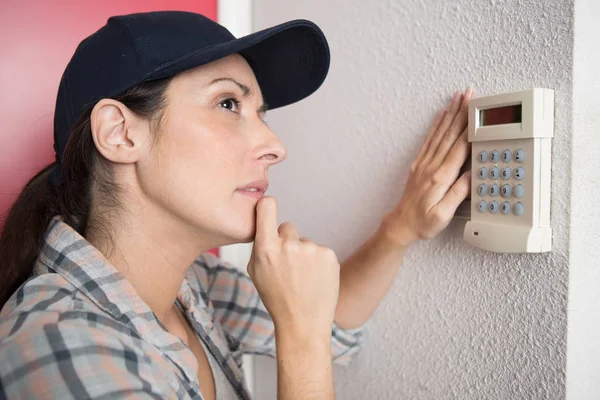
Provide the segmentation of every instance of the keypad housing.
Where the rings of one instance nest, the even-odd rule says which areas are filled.
[[[472,150],[470,163],[472,172],[471,187],[470,218],[465,227],[463,238],[467,243],[484,250],[502,253],[538,253],[552,251],[552,233],[550,213],[551,202],[552,139],[554,135],[554,90],[545,88],[531,88],[520,92],[505,93],[473,98],[469,103],[468,121],[468,139]],[[487,173],[485,181],[487,191],[486,196],[478,196],[478,186],[483,181],[476,174],[482,163],[477,162],[477,154],[485,150],[489,160],[484,163]],[[493,212],[489,212],[489,207],[481,207],[483,212],[478,211],[482,202],[494,202]],[[505,173],[507,167],[510,173]]]

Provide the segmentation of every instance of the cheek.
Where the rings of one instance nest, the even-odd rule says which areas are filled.
[[[235,191],[236,187],[243,183],[243,160],[247,155],[244,151],[246,145],[240,136],[225,130],[203,125],[203,126],[188,123],[184,126],[174,124],[166,126],[150,156],[148,171],[145,175],[144,184],[147,195],[168,210],[187,220],[192,220],[201,225],[214,225],[235,214],[233,207],[237,209]]]
[[[159,172],[173,187],[180,195],[201,195],[212,192],[215,196],[228,186],[234,185],[233,179],[235,178],[236,160],[230,141],[210,131],[189,131],[179,130],[170,138],[164,138],[165,145],[157,155],[157,168]]]

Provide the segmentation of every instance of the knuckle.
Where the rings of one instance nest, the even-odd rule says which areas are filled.
[[[438,208],[432,213],[431,218],[432,224],[435,226],[439,225],[439,224],[444,222],[444,215],[442,211]]]
[[[436,185],[442,184],[445,180],[446,179],[444,171],[441,170],[441,169],[432,173],[431,178],[432,183]]]
[[[279,227],[277,232],[281,235],[291,235],[296,234],[296,228],[294,224],[290,222],[283,222]]]
[[[280,229],[283,230],[294,229],[294,225],[290,222],[287,222],[287,221],[280,224]]]
[[[420,232],[418,235],[419,240],[428,240],[432,238],[432,234],[431,236],[428,232]]]
[[[299,243],[293,240],[284,240],[282,244],[283,250],[285,253],[289,254],[298,253],[300,248]]]
[[[418,165],[416,161],[412,163],[410,167],[410,173],[414,174],[415,173],[416,173],[418,169]]]
[[[317,253],[318,246],[312,242],[303,242],[301,243],[303,251],[307,253],[308,254],[313,255]]]
[[[335,251],[330,248],[326,247],[323,247],[322,250],[325,258],[329,261],[335,261],[337,264],[337,256],[335,252]]]

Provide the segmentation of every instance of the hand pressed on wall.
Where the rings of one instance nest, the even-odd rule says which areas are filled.
[[[394,239],[400,246],[406,246],[417,240],[432,238],[441,232],[449,223],[459,205],[469,195],[471,171],[467,171],[459,177],[460,171],[468,156],[470,151],[467,135],[468,109],[468,102],[475,94],[468,88],[465,93],[458,92],[454,95],[449,110],[442,109],[437,117],[412,165],[402,198],[394,209],[384,217],[383,226],[389,237]]]

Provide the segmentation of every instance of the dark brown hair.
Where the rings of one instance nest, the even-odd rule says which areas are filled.
[[[90,226],[100,224],[100,218],[90,213],[92,203],[110,207],[119,207],[119,188],[112,179],[112,170],[109,163],[96,149],[91,132],[90,118],[94,103],[82,111],[70,132],[68,141],[60,165],[61,184],[55,185],[49,183],[49,176],[56,163],[52,163],[37,174],[29,181],[8,213],[0,240],[0,310],[13,293],[27,280],[37,259],[49,223],[54,216],[61,215],[64,221],[84,237]],[[166,104],[166,91],[172,78],[167,78],[140,84],[112,98],[122,103],[139,116],[159,121]]]

